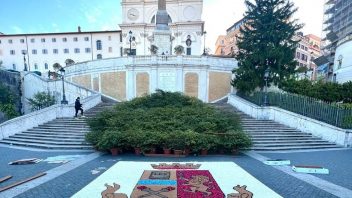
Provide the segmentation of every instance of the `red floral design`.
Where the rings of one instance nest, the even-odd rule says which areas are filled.
[[[224,198],[225,196],[216,182],[209,171],[205,170],[177,170],[176,174],[177,176],[177,197],[180,198]]]
[[[169,185],[166,189],[169,191],[175,190],[175,188],[170,186]]]
[[[139,186],[136,188],[142,191],[148,188],[145,186]]]

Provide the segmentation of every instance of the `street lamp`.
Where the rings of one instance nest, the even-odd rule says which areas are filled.
[[[26,61],[26,56],[25,58],[26,52],[24,51],[21,53],[23,54],[24,64],[24,71],[28,71]]]
[[[67,106],[68,102],[66,99],[65,93],[64,82],[64,77],[65,71],[63,67],[59,70],[62,78],[62,84],[63,94],[63,98],[61,102],[61,104],[66,104]]]
[[[267,92],[268,86],[268,82],[270,74],[270,68],[268,67],[265,71],[264,75],[265,85],[265,91],[264,100],[264,104],[262,105],[267,106],[269,105],[268,100],[268,96]]]
[[[206,55],[206,51],[205,42],[207,32],[205,30],[203,33],[204,40],[204,44],[203,55]]]
[[[130,44],[129,55],[133,54],[131,52],[131,48],[132,36],[132,32],[130,29],[129,34],[129,42]]]

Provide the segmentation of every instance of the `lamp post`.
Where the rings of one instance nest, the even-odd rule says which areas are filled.
[[[60,71],[62,79],[62,85],[63,93],[63,97],[61,103],[62,104],[68,105],[66,104],[68,104],[68,100],[67,102],[65,94],[64,81],[64,77],[65,71],[63,67],[58,71]]]
[[[268,96],[267,92],[268,86],[268,82],[270,74],[270,68],[268,67],[265,71],[264,75],[265,85],[265,91],[264,100],[264,104],[262,105],[267,106],[269,105],[268,100]]]
[[[131,52],[132,48],[131,50],[132,36],[132,32],[130,29],[129,34],[129,41],[130,45],[129,54],[130,56],[132,54],[132,50]]]
[[[205,30],[203,33],[204,40],[204,44],[203,55],[206,55],[206,49],[205,45],[206,37],[207,32]]]
[[[23,54],[24,64],[24,71],[28,71],[26,61],[26,56],[25,58],[26,52],[23,51],[22,54]]]

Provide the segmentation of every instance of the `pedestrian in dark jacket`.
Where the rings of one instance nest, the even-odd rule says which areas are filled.
[[[77,97],[76,101],[75,102],[75,116],[76,118],[79,110],[81,111],[81,115],[83,118],[83,113],[82,104],[80,102],[80,97]]]

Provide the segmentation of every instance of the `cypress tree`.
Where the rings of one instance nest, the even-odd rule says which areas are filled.
[[[268,79],[268,84],[273,83],[279,85],[295,73],[296,61],[294,60],[296,47],[298,42],[293,40],[296,31],[302,28],[302,24],[297,24],[297,20],[293,20],[293,15],[297,10],[292,2],[288,0],[245,0],[247,10],[244,17],[245,25],[241,27],[240,34],[237,38],[239,51],[235,56],[238,61],[238,68],[232,72],[236,75],[231,84],[241,93],[249,93],[259,87],[261,89],[265,86],[264,75],[266,69],[270,68],[270,75]]]

